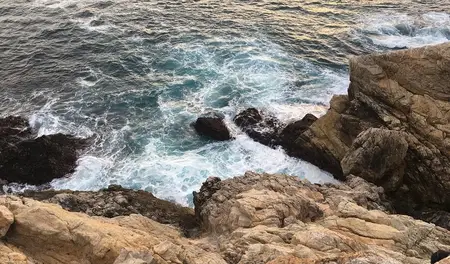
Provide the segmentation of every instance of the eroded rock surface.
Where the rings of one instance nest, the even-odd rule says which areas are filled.
[[[14,221],[0,243],[0,260],[17,259],[17,263],[74,264],[119,264],[142,263],[161,264],[172,263],[195,264],[324,263],[359,264],[391,263],[421,264],[430,263],[431,255],[439,250],[450,251],[450,232],[434,225],[403,215],[389,215],[383,189],[356,176],[349,176],[347,182],[339,185],[316,185],[292,176],[261,174],[249,172],[243,176],[221,181],[217,178],[210,178],[195,196],[198,205],[196,209],[202,225],[201,235],[195,238],[185,238],[177,223],[165,225],[139,214],[109,218],[66,211],[58,205],[15,196],[0,196],[0,205],[13,214]],[[59,203],[68,209],[92,207],[91,215],[110,211],[109,206],[115,207],[116,200],[131,199],[130,207],[139,207],[137,199],[144,210],[136,210],[152,218],[152,207],[145,205],[145,201],[133,196],[140,194],[108,193],[114,190],[104,190],[97,197],[88,192],[59,193],[51,194],[47,192],[36,198]],[[92,203],[93,199],[100,200]]]
[[[279,175],[258,174],[248,172],[245,176],[217,182],[220,187],[199,210],[204,224],[204,231],[210,236],[210,240],[218,244],[220,252],[228,263],[269,263],[273,264],[284,263],[397,263],[429,263],[431,254],[440,249],[445,250],[450,248],[450,233],[445,229],[402,215],[388,215],[383,204],[383,190],[357,177],[351,176],[349,183],[340,185],[314,185],[294,177]]]
[[[336,178],[344,180],[347,175],[355,174],[384,187],[395,203],[396,212],[418,215],[429,207],[442,211],[449,211],[450,207],[450,116],[450,84],[448,80],[450,73],[450,42],[439,45],[388,53],[354,57],[350,59],[350,85],[348,95],[335,96],[331,101],[329,111],[315,122],[294,141],[287,153],[308,161],[332,173]],[[450,222],[442,225],[450,228]]]
[[[195,218],[194,211],[192,208],[183,207],[179,205],[163,200],[157,198],[151,193],[144,191],[127,189],[116,185],[112,185],[107,188],[97,191],[72,191],[68,190],[54,191],[27,191],[21,195],[35,200],[53,203],[56,203],[66,210],[74,212],[82,212],[92,216],[101,216],[110,218],[120,216],[125,216],[133,214],[140,214],[160,223],[165,224],[169,224],[180,228],[186,236],[191,236],[196,234],[198,230],[198,224]]]

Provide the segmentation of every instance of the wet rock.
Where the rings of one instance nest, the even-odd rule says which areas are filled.
[[[185,207],[163,200],[156,198],[152,193],[140,190],[135,190],[127,189],[117,185],[110,185],[107,189],[103,189],[99,191],[73,191],[67,190],[55,191],[51,190],[45,191],[25,191],[22,196],[31,198],[39,201],[43,201],[58,204],[68,211],[81,212],[94,216],[101,216],[109,218],[134,214],[140,214],[160,223],[165,224],[169,224],[180,228],[186,236],[194,236],[198,231],[198,224],[195,218],[193,209]]]
[[[0,150],[0,178],[9,182],[25,183],[27,184],[38,185],[50,182],[53,179],[62,177],[74,171],[78,155],[78,151],[84,148],[87,144],[87,140],[78,138],[72,136],[60,134],[44,136],[34,139],[28,139],[17,142],[13,142],[8,146]]]
[[[289,149],[293,142],[308,128],[318,119],[317,117],[311,114],[307,114],[300,120],[291,123],[286,126],[281,132],[280,136],[281,144],[284,148]]]
[[[9,116],[4,118],[0,118],[0,151],[5,148],[14,144],[22,140],[31,138],[32,134],[31,128],[30,128],[27,120],[21,117],[17,116]]]
[[[249,108],[239,113],[234,119],[234,122],[251,138],[257,142],[272,147],[279,145],[279,132],[281,125],[279,121],[274,117],[267,114],[263,113],[258,110],[254,108]]]
[[[224,122],[224,116],[218,113],[212,112],[204,115],[198,118],[194,124],[194,127],[198,134],[209,137],[213,139],[221,141],[230,140],[231,136],[229,131]]]

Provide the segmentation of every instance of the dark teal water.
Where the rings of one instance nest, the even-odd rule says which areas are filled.
[[[274,150],[254,142],[233,126],[231,120],[238,111],[250,106],[265,109],[285,121],[301,118],[307,111],[320,115],[325,111],[332,94],[345,93],[348,85],[347,56],[439,43],[450,40],[450,1],[165,1],[3,0],[0,4],[0,115],[20,114],[29,117],[34,127],[42,134],[61,132],[85,136],[96,135],[96,142],[80,160],[76,173],[69,178],[56,180],[51,184],[56,188],[97,189],[113,183],[154,192],[157,196],[189,204],[191,191],[198,189],[206,177],[213,175],[225,178],[239,175],[248,170],[286,173],[303,177],[315,182],[332,180],[328,174],[307,163],[287,157],[281,150]],[[201,112],[215,109],[225,114],[236,140],[228,142],[211,142],[198,137],[189,125]]]

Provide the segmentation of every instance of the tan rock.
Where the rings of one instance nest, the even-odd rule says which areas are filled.
[[[13,215],[9,210],[9,209],[4,206],[0,205],[0,237],[1,239],[4,235],[5,236],[11,225],[14,221],[14,217]]]

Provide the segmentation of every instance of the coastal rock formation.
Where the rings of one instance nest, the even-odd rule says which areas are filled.
[[[179,231],[172,227],[160,224],[146,217],[134,214],[129,216],[123,216],[114,218],[90,217],[85,214],[66,211],[57,205],[39,202],[30,199],[11,196],[0,196],[0,204],[8,208],[14,215],[14,222],[4,239],[6,247],[20,249],[23,254],[37,263],[53,264],[82,263],[102,264],[151,263],[222,264],[227,263],[216,253],[209,253],[180,235]],[[8,257],[8,252],[0,251],[0,259]]]
[[[315,185],[297,178],[280,175],[259,174],[248,172],[245,176],[216,182],[214,186],[209,186],[206,191],[210,192],[212,187],[215,191],[199,210],[205,232],[210,235],[210,240],[219,245],[220,252],[228,263],[335,263],[429,263],[431,254],[439,249],[445,250],[450,248],[450,233],[446,230],[404,215],[388,215],[382,205],[383,190],[355,176],[349,177],[349,182],[341,185]]]
[[[288,153],[308,161],[332,173],[336,178],[344,180],[349,174],[355,174],[383,187],[384,186],[395,203],[396,211],[413,215],[429,206],[444,211],[450,209],[450,116],[450,43],[377,55],[358,56],[350,59],[350,84],[348,95],[335,96],[331,101],[329,111],[316,121],[293,142]]]
[[[51,190],[43,191],[26,191],[22,196],[45,202],[58,204],[64,209],[69,211],[86,213],[91,216],[101,216],[109,218],[134,214],[140,214],[162,224],[169,224],[181,229],[186,236],[191,236],[196,234],[198,230],[198,224],[195,218],[194,209],[185,207],[167,201],[156,198],[153,194],[145,191],[127,189],[116,185],[112,185],[107,188],[97,191],[77,191],[63,190],[55,191]]]
[[[0,207],[5,208],[13,214],[14,221],[0,243],[0,260],[18,259],[16,263],[75,264],[79,263],[112,264],[144,263],[159,264],[173,263],[196,264],[234,264],[325,263],[360,264],[392,263],[421,264],[430,263],[431,255],[439,250],[450,251],[450,231],[403,215],[389,215],[386,211],[383,189],[351,175],[345,184],[316,185],[292,176],[248,173],[243,176],[225,180],[210,177],[195,195],[199,205],[196,210],[201,221],[201,235],[195,238],[185,238],[178,226],[165,225],[139,214],[109,218],[66,211],[58,205],[15,196],[0,196]],[[40,198],[65,205],[64,201],[81,201],[82,206],[92,206],[99,211],[107,211],[106,207],[114,203],[108,200],[120,194],[104,194],[95,198],[105,197],[106,203],[98,202],[94,205],[83,201],[88,197],[94,198],[90,192],[74,192],[69,194],[70,199],[65,199],[63,192],[54,195],[47,192]],[[143,204],[137,211],[144,212],[152,209]],[[172,206],[165,213],[173,216],[172,210],[180,210]],[[132,206],[139,207],[137,202]]]
[[[47,183],[56,178],[62,177],[71,172],[75,169],[78,156],[78,151],[87,146],[87,140],[61,134],[47,135],[35,138],[26,120],[20,117],[7,117],[0,120],[0,179],[9,182],[23,183],[37,185]]]
[[[235,116],[234,121],[248,136],[257,142],[271,147],[275,146],[279,144],[279,134],[281,126],[280,122],[274,117],[260,111],[254,108],[248,108]]]
[[[198,134],[209,137],[216,140],[223,141],[231,139],[230,133],[224,122],[224,116],[214,112],[204,114],[204,115],[198,118],[194,124],[194,127]]]

